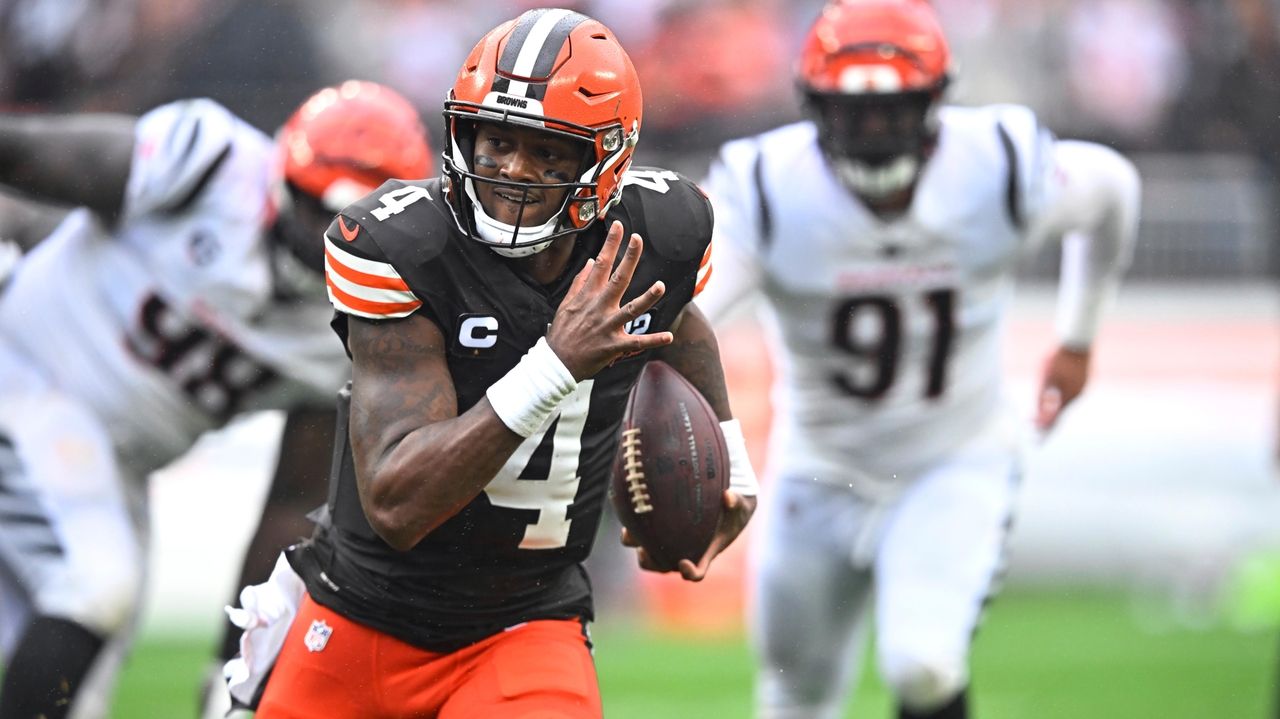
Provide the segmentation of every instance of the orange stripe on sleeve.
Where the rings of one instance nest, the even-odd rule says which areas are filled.
[[[378,302],[362,299],[349,294],[336,287],[332,279],[326,278],[327,285],[334,298],[344,306],[348,308],[372,315],[380,315],[387,316],[408,314],[420,307],[423,303],[419,300],[407,302]]]
[[[692,296],[697,297],[699,293],[703,290],[712,274],[713,266],[708,263],[705,266],[705,270],[700,270],[703,276],[696,284]]]
[[[358,271],[342,263],[341,259],[337,257],[326,247],[325,252],[330,261],[329,267],[348,281],[371,289],[383,289],[405,291],[409,291],[408,284],[400,277],[386,277]]]

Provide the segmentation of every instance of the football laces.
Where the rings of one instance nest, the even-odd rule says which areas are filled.
[[[637,427],[624,429],[622,437],[625,477],[633,511],[637,514],[644,514],[653,510],[643,470],[641,452],[641,429]]]

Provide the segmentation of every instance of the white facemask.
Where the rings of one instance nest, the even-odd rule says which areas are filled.
[[[902,155],[889,162],[875,166],[845,158],[833,158],[831,164],[838,178],[846,187],[859,196],[871,199],[881,199],[893,195],[909,188],[917,179],[921,166],[919,158],[912,155]]]
[[[476,233],[483,242],[489,245],[492,250],[505,257],[512,258],[526,257],[543,251],[553,242],[552,238],[537,244],[514,248],[510,246],[515,236],[517,228],[513,225],[501,222],[489,216],[475,195],[472,179],[466,179],[464,185],[472,206]],[[519,227],[519,237],[521,241],[536,240],[550,235],[556,230],[558,213],[540,225],[533,227]]]

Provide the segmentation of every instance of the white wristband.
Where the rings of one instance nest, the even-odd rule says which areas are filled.
[[[494,411],[507,427],[522,437],[530,437],[539,430],[562,400],[578,387],[572,375],[548,344],[544,337],[539,340],[510,371],[487,389],[486,395]]]
[[[725,440],[729,456],[730,472],[730,490],[744,496],[754,496],[758,494],[759,486],[755,472],[750,462],[745,441],[740,422],[735,419],[720,422],[720,427]]]

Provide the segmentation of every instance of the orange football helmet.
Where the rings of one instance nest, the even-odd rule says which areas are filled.
[[[820,144],[840,179],[859,195],[873,199],[889,196],[913,186],[938,137],[937,108],[950,79],[951,61],[949,47],[933,7],[924,0],[834,0],[826,6],[807,34],[797,66],[797,78],[806,109],[817,125]]]
[[[642,92],[632,62],[612,32],[600,22],[571,10],[532,9],[490,31],[478,42],[461,67],[444,108],[447,145],[443,154],[444,172],[449,181],[448,198],[460,231],[508,256],[523,256],[543,250],[555,239],[587,228],[621,198],[622,175],[629,166],[638,140],[642,114]],[[565,203],[550,220],[536,227],[506,224],[489,217],[476,196],[475,183],[486,182],[528,192],[531,184],[481,177],[473,171],[475,126],[481,121],[523,125],[574,139],[582,144],[584,157],[575,181],[537,184],[538,189],[567,189]]]
[[[303,103],[284,124],[277,135],[277,144],[281,156],[282,178],[292,189],[319,200],[327,211],[335,212],[375,189],[389,178],[420,179],[430,176],[434,170],[426,133],[417,111],[409,101],[392,89],[372,82],[351,80],[316,92]]]
[[[426,133],[414,106],[394,90],[374,83],[353,80],[315,92],[291,116],[275,135],[277,152],[269,183],[270,191],[266,220],[275,243],[288,251],[275,253],[277,278],[307,292],[315,290],[308,285],[323,281],[324,251],[320,238],[335,213],[377,188],[389,178],[421,179],[435,172]]]

